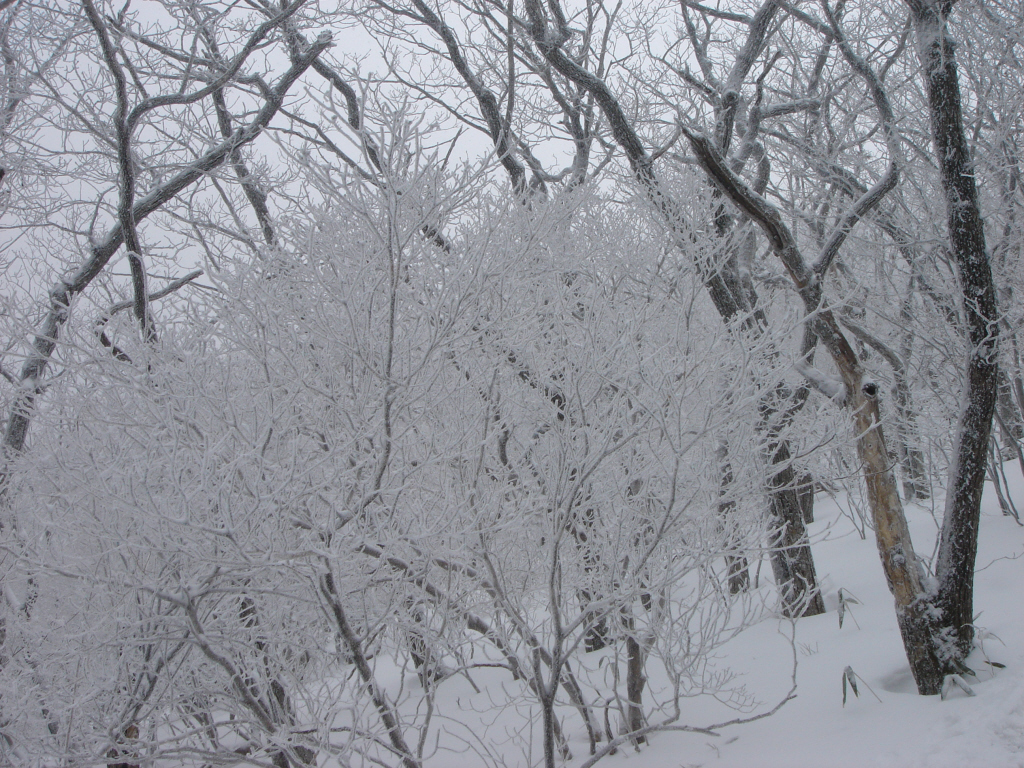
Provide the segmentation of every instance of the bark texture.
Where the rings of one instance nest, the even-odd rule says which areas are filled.
[[[615,96],[602,78],[586,69],[564,51],[562,46],[571,38],[572,33],[557,1],[549,3],[550,19],[540,0],[526,0],[530,35],[551,67],[590,95],[603,112],[615,141],[623,151],[642,190],[666,224],[675,246],[693,260],[703,283],[719,314],[726,323],[739,322],[745,330],[756,336],[762,332],[752,285],[744,285],[733,271],[716,264],[714,248],[701,247],[689,227],[682,207],[661,185],[653,165],[654,160]],[[779,552],[773,561],[777,576],[785,572],[792,577],[782,585],[785,613],[790,616],[814,615],[824,611],[823,602],[816,594],[817,586],[812,556],[802,516],[796,503],[797,514],[791,515],[785,488],[774,480],[769,485],[772,510],[782,527],[782,535],[789,543],[787,553]],[[767,31],[778,9],[774,1],[764,3],[751,22],[751,31],[730,74],[716,130],[718,141],[727,146],[731,134],[739,85],[750,69],[766,38]],[[774,464],[771,469],[777,475],[780,471]],[[777,453],[778,443],[771,451]]]
[[[818,589],[815,568],[806,532],[804,510],[801,504],[799,492],[799,481],[794,470],[788,440],[769,445],[770,464],[775,471],[769,481],[771,512],[778,525],[778,535],[773,547],[772,564],[776,582],[783,591],[783,605],[790,607],[790,615],[807,616],[819,615],[825,612],[824,602]]]
[[[957,266],[969,341],[963,409],[960,415],[954,459],[947,485],[947,498],[936,571],[938,579],[937,606],[943,611],[941,621],[952,644],[944,643],[940,649],[945,662],[957,662],[970,651],[973,639],[973,584],[982,491],[986,473],[987,455],[998,388],[998,315],[996,297],[971,159],[965,135],[954,41],[949,36],[947,20],[954,4],[951,0],[908,0],[928,99],[934,147],[946,199],[948,232],[953,259]]]
[[[887,582],[895,600],[896,613],[909,663],[920,694],[939,694],[943,677],[929,616],[931,604],[921,582],[920,569],[913,548],[891,466],[879,417],[877,384],[865,381],[859,359],[841,330],[835,314],[823,304],[821,274],[828,266],[829,258],[818,257],[813,270],[801,253],[796,240],[777,210],[733,173],[708,137],[686,132],[699,163],[736,205],[762,228],[774,252],[788,271],[815,332],[830,355],[842,378],[842,386],[833,394],[850,409],[857,437],[857,448],[867,489],[868,502],[876,532],[876,539]]]

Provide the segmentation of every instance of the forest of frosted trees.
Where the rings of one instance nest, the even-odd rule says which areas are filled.
[[[884,574],[916,691],[932,696],[961,678],[975,642],[974,579],[982,485],[996,489],[1004,515],[1019,516],[1003,468],[1024,467],[1024,189],[1024,8],[1015,0],[633,0],[117,0],[0,0],[0,342],[0,586],[0,763],[24,766],[444,766],[455,753],[482,766],[592,764],[622,748],[641,749],[660,732],[718,728],[681,717],[680,701],[704,695],[732,705],[736,723],[773,713],[793,695],[759,704],[714,662],[722,645],[769,616],[797,622],[825,611],[811,536],[815,496],[843,497],[879,554],[862,566]],[[934,539],[912,541],[904,505],[943,498]],[[472,704],[443,692],[457,683],[479,694]],[[502,748],[514,731],[521,755]]]

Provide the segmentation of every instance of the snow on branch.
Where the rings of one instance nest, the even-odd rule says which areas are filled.
[[[799,360],[793,364],[797,371],[817,390],[831,399],[843,402],[847,399],[848,394],[845,385],[841,380],[831,377],[815,368],[804,360]]]

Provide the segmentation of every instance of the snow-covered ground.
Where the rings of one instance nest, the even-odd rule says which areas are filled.
[[[823,496],[817,498],[814,553],[829,613],[797,622],[797,696],[772,717],[723,730],[718,738],[695,734],[658,734],[640,754],[630,750],[603,759],[601,766],[640,765],[651,768],[711,767],[718,768],[852,768],[973,766],[995,768],[1024,765],[1024,528],[1000,513],[996,498],[988,487],[983,506],[975,590],[976,624],[981,628],[982,646],[967,661],[978,677],[965,677],[975,696],[953,689],[945,699],[916,695],[871,530],[863,541],[837,504]],[[790,631],[789,623],[764,622],[729,643],[721,660],[743,674],[748,689],[766,703],[780,699],[790,687],[792,648],[783,636]],[[916,546],[930,556],[937,528],[931,508],[912,507],[907,510]],[[1018,509],[1024,507],[1024,482],[1015,463],[1006,465]],[[719,713],[702,714],[702,702],[696,699],[683,719],[694,725],[710,724]],[[849,690],[845,707],[842,696],[843,670],[849,665],[858,676],[859,698]],[[838,589],[855,596],[861,604],[848,606],[842,629],[838,626]],[[1005,665],[1005,670],[989,666],[988,661]]]
[[[797,695],[771,717],[722,729],[715,735],[659,731],[639,752],[628,746],[600,760],[601,767],[686,768],[861,768],[1024,767],[1024,546],[1024,527],[1000,513],[995,495],[988,487],[983,507],[974,603],[981,646],[967,661],[978,676],[964,678],[975,696],[953,688],[945,699],[916,695],[871,530],[862,539],[844,500],[818,495],[812,532],[814,554],[828,613],[794,623],[770,618],[741,633],[716,653],[716,668],[729,668],[756,704],[738,712],[705,695],[684,700],[679,724],[702,727],[768,711],[791,691],[795,655]],[[503,673],[474,672],[479,694],[462,678],[452,678],[439,689],[439,710],[461,709],[463,716],[444,725],[446,747],[453,748],[451,736],[462,733],[464,748],[455,754],[442,748],[426,763],[458,768],[485,765],[525,766],[542,764],[534,708],[489,708],[502,699],[493,688],[508,680]],[[931,557],[941,511],[941,500],[907,509],[915,546]],[[590,756],[584,728],[569,708],[559,710],[574,756],[566,765],[580,767]],[[1016,464],[1006,463],[1017,507],[1024,508],[1024,481]],[[847,666],[854,672],[860,696],[849,690],[843,703],[843,676]],[[843,627],[838,621],[839,589],[858,603],[847,602]],[[649,669],[651,692],[659,687],[657,669]],[[770,587],[762,584],[762,595],[771,596]],[[760,579],[766,579],[770,570],[765,564]]]

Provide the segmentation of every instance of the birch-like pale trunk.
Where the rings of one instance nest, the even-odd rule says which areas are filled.
[[[778,211],[733,173],[707,137],[686,132],[700,164],[738,207],[762,228],[774,252],[788,271],[815,331],[842,376],[842,388],[832,394],[849,408],[857,440],[857,449],[867,489],[868,502],[876,533],[877,546],[889,588],[894,597],[896,613],[907,656],[920,694],[938,694],[944,673],[937,657],[928,611],[931,606],[921,580],[921,571],[913,547],[889,458],[879,414],[877,384],[865,381],[858,356],[843,334],[832,311],[823,305],[821,273],[838,250],[842,237],[829,238],[813,270],[801,253],[797,243]],[[852,229],[852,223],[843,223],[846,234]]]

